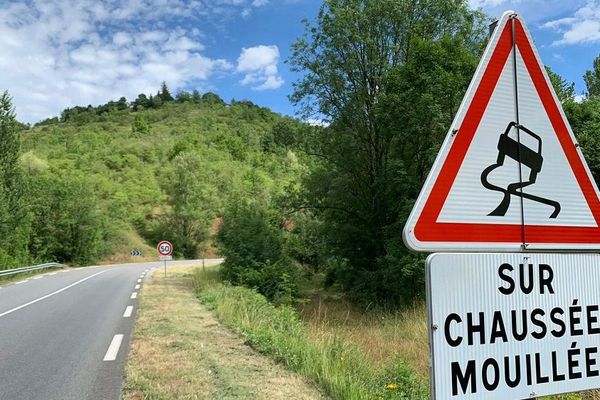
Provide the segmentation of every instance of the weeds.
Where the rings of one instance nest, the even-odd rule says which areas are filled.
[[[270,355],[290,369],[298,372],[312,379],[324,388],[332,398],[348,400],[377,399],[428,399],[427,385],[406,364],[399,362],[383,368],[374,368],[373,364],[359,347],[350,341],[338,336],[313,337],[302,321],[297,311],[289,306],[275,307],[263,296],[250,289],[225,285],[218,282],[218,272],[214,270],[207,271],[197,270],[192,278],[200,300],[215,310],[220,319],[240,333],[248,343],[261,352]]]

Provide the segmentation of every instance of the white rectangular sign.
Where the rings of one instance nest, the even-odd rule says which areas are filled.
[[[430,337],[432,394],[434,399],[521,399],[600,388],[600,254],[460,254],[431,254],[427,260],[427,279],[428,311]]]
[[[172,256],[169,255],[167,256],[160,255],[159,258],[162,261],[168,261],[172,260]]]

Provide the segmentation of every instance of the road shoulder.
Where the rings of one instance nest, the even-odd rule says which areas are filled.
[[[189,269],[179,268],[166,278],[157,270],[142,289],[138,318],[125,371],[124,400],[149,398],[180,399],[321,399],[325,398],[310,382],[276,364],[269,358],[259,354],[244,343],[243,339],[219,323],[214,314],[198,301],[192,290]]]

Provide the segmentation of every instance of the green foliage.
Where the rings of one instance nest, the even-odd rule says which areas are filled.
[[[209,104],[224,104],[224,101],[217,94],[210,92],[208,92],[201,96],[202,101],[203,101]]]
[[[174,99],[171,94],[166,83],[166,82],[163,81],[161,85],[161,90],[160,88],[159,96],[164,104],[165,101],[166,102],[174,101]]]
[[[27,213],[25,195],[27,191],[22,169],[19,164],[20,147],[19,126],[16,120],[11,98],[7,91],[0,95],[0,234],[3,239],[0,248],[0,269],[17,266],[28,261],[27,244],[29,233],[29,217]]]
[[[600,97],[593,96],[580,103],[571,103],[564,106],[568,118],[579,144],[596,182],[600,182]]]
[[[61,176],[57,172],[32,175],[30,179],[32,201],[31,208],[34,217],[32,223],[31,236],[29,244],[29,251],[32,257],[40,262],[51,260],[79,265],[86,265],[93,262],[106,253],[107,227],[104,219],[98,212],[96,208],[97,200],[86,179],[80,176]]]
[[[243,285],[254,288],[272,300],[283,303],[290,303],[297,294],[299,289],[300,276],[297,268],[292,261],[284,256],[282,231],[274,225],[268,211],[255,203],[249,205],[234,201],[231,206],[227,208],[223,217],[223,224],[218,236],[221,250],[226,259],[222,269],[222,275],[224,279],[236,285]]]
[[[303,72],[303,77],[294,84],[293,102],[302,108],[305,116],[323,116],[333,123],[327,128],[309,130],[296,146],[315,160],[292,209],[309,209],[321,220],[326,262],[329,282],[338,284],[360,302],[397,304],[408,302],[423,292],[423,264],[413,259],[401,243],[401,231],[408,211],[418,193],[471,77],[486,39],[483,15],[469,9],[463,1],[325,0],[314,26],[307,24],[305,37],[295,43],[290,61],[294,70]]]
[[[583,78],[585,82],[587,89],[587,96],[591,97],[600,95],[600,56],[597,56],[593,62],[592,69],[585,72]]]
[[[175,250],[186,258],[195,258],[197,254],[199,244],[208,239],[208,230],[219,208],[219,202],[217,190],[213,182],[212,168],[197,155],[193,153],[181,153],[173,158],[172,163],[174,167],[173,174],[170,178],[166,190],[169,195],[170,212],[166,214],[163,229],[163,233],[172,240]]]
[[[201,300],[205,303],[214,308],[219,318],[242,334],[248,343],[259,351],[270,355],[288,368],[316,381],[334,399],[346,400],[395,399],[415,400],[428,398],[426,386],[407,365],[399,363],[385,369],[377,369],[372,366],[358,347],[341,337],[325,338],[318,342],[311,340],[306,327],[302,323],[296,311],[288,306],[275,307],[263,296],[250,289],[238,287],[225,286],[215,281],[210,271],[204,273],[198,270],[193,277],[195,287]]]
[[[569,83],[566,80],[546,66],[545,68],[554,89],[560,102],[563,104],[575,101],[575,85],[573,82]]]
[[[147,134],[149,131],[149,126],[146,121],[143,115],[142,114],[138,114],[134,116],[134,121],[132,125],[132,133],[137,134]]]
[[[293,182],[297,182],[301,160],[263,152],[261,146],[264,138],[282,118],[265,109],[241,103],[225,107],[218,96],[208,93],[203,100],[198,90],[178,97],[178,101],[162,101],[163,87],[157,96],[139,95],[130,108],[125,98],[97,107],[75,107],[65,112],[63,120],[52,119],[22,132],[24,153],[19,161],[32,188],[27,194],[29,211],[22,248],[25,256],[45,261],[51,259],[79,263],[91,262],[107,255],[108,248],[125,254],[145,241],[152,249],[159,240],[168,239],[175,243],[175,255],[190,258],[200,257],[211,240],[212,229],[231,198],[249,198],[269,202]],[[265,290],[285,298],[288,277],[282,277],[282,282],[265,286]],[[73,218],[82,219],[81,233],[72,226]],[[89,244],[84,247],[77,242],[77,235]],[[301,125],[288,118],[290,124]],[[32,232],[29,241],[27,228]],[[58,200],[65,198],[64,205]]]

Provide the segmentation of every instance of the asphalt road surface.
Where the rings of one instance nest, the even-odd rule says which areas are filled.
[[[162,274],[163,262],[126,264],[53,271],[23,280],[0,288],[0,400],[82,400],[86,399],[103,400],[119,399],[121,395],[123,370],[138,305],[137,296],[147,274],[153,268],[159,268]],[[171,261],[170,265],[199,263],[195,261]]]

